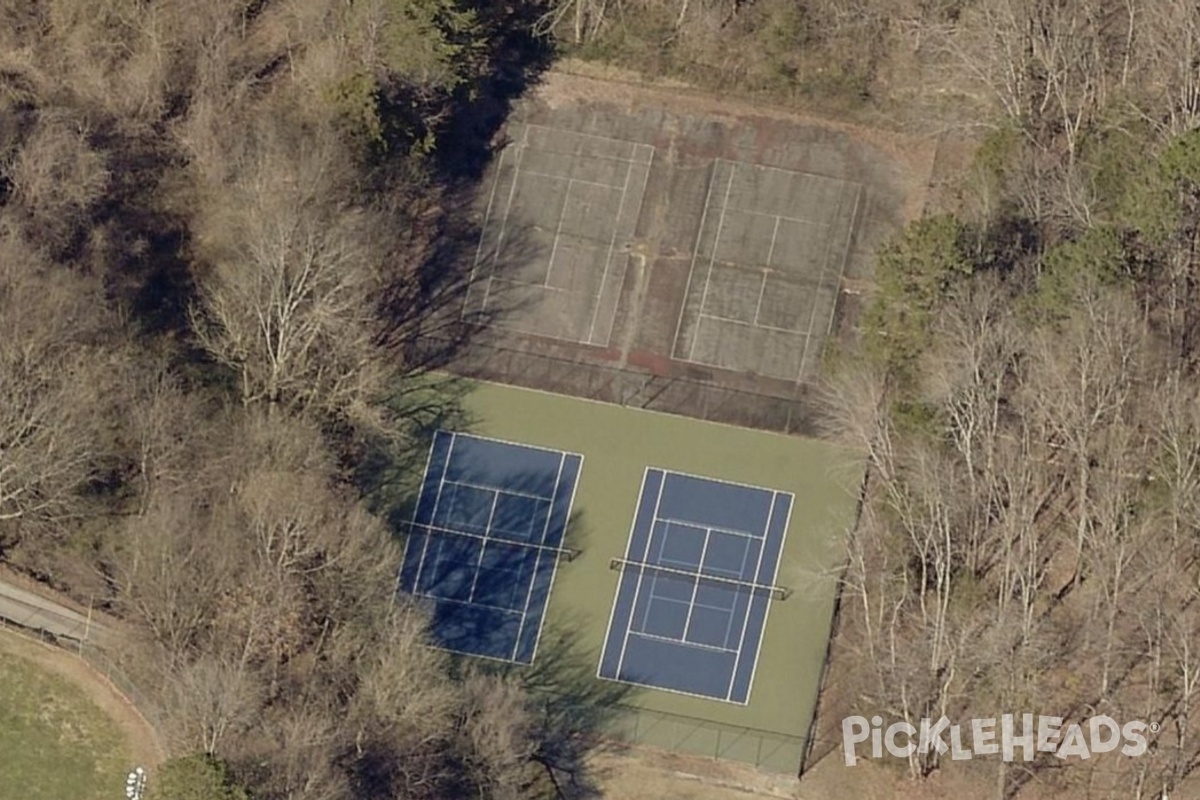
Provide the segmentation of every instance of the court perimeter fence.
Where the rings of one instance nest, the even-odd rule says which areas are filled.
[[[680,752],[720,761],[731,761],[748,764],[767,772],[794,777],[799,774],[808,736],[732,724],[639,706],[624,702],[617,702],[605,707],[612,711],[595,731],[603,740],[626,745],[644,746],[671,752]],[[535,693],[544,696],[550,706],[558,706],[563,700],[568,709],[574,700],[543,687],[534,689]]]
[[[606,737],[634,745],[648,746],[675,752],[686,752],[714,759],[742,762],[774,773],[798,775],[805,752],[806,737],[725,723],[619,703],[614,720],[603,732]],[[110,655],[89,641],[90,628],[82,623],[75,630],[51,632],[50,627],[62,627],[57,620],[50,626],[51,618],[42,611],[32,610],[19,618],[0,616],[0,627],[56,647],[80,658],[111,682],[155,730],[163,730],[156,708]]]
[[[496,382],[586,399],[778,433],[812,436],[818,433],[817,405],[811,385],[797,384],[791,396],[781,397],[718,384],[709,377],[693,377],[687,374],[687,365],[670,364],[681,374],[666,375],[614,365],[609,366],[553,354],[532,352],[475,341],[447,367],[452,372],[467,378]]]
[[[38,609],[31,609],[26,613],[9,616],[0,615],[0,629],[8,630],[55,647],[78,657],[107,679],[127,700],[155,731],[164,730],[155,706],[127,675],[111,656],[94,643],[95,628],[89,623],[80,623],[64,629],[62,618]]]
[[[632,706],[620,706],[622,713],[609,732],[616,738],[631,744],[646,745],[672,751],[683,751],[719,760],[728,760],[751,764],[758,768],[783,774],[795,775],[799,773],[806,742],[806,737],[717,722],[704,719]]]

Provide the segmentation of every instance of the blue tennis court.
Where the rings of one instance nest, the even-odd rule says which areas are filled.
[[[400,589],[433,602],[433,633],[443,647],[455,652],[527,664],[532,664],[559,556],[570,554],[562,546],[583,456],[440,430],[435,435],[400,574]]]
[[[625,558],[611,562],[622,569],[599,670],[599,677],[742,704],[747,704],[770,601],[786,598],[788,591],[774,584],[793,500],[792,494],[650,468],[646,472]]]

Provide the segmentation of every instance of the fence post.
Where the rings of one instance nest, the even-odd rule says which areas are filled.
[[[88,641],[90,634],[90,628],[92,617],[93,606],[94,598],[89,597],[89,602],[85,625],[85,630],[82,638],[79,643],[79,653],[82,658],[84,645]]]

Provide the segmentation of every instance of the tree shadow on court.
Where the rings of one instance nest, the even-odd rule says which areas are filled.
[[[471,57],[480,59],[476,77],[457,87],[441,114],[413,116],[420,98],[401,98],[387,105],[407,137],[426,138],[436,143],[423,162],[423,186],[414,191],[392,191],[393,187],[412,187],[415,177],[402,158],[382,162],[369,189],[398,223],[392,260],[398,280],[382,295],[380,308],[388,324],[382,339],[402,355],[405,372],[444,368],[506,308],[463,309],[476,272],[503,276],[537,255],[519,225],[505,228],[500,252],[483,252],[479,194],[487,191],[486,171],[506,144],[499,135],[516,102],[539,80],[555,56],[553,39],[532,33],[545,7],[532,0],[500,3],[459,0],[459,8],[470,13],[486,47]]]
[[[532,665],[459,655],[455,660],[455,670],[461,674],[477,671],[513,678],[526,690],[533,719],[535,748],[532,758],[543,771],[552,795],[563,800],[580,800],[602,796],[595,776],[588,770],[588,757],[612,741],[617,725],[638,687],[598,678],[599,641],[584,641],[602,623],[581,610],[556,607],[554,597],[548,595]],[[419,582],[420,605],[429,605],[436,638],[458,637],[458,643],[485,649],[512,646],[512,640],[481,624],[470,628],[477,620],[468,619],[465,628],[455,628],[462,620],[440,616],[428,596],[451,597],[461,593],[467,581],[481,580],[474,560],[480,551],[468,545],[449,557],[462,559],[470,566],[457,570],[451,569]],[[489,559],[486,580],[493,584],[473,587],[473,597],[478,600],[482,592],[490,602],[501,602],[514,587],[503,582],[506,576],[520,575],[522,568],[528,569],[528,557],[517,547],[497,549],[498,556]],[[582,512],[575,510],[568,521],[561,546],[561,558],[578,557],[587,546],[588,533]],[[559,594],[569,590],[571,564],[559,564],[555,583]],[[513,491],[540,490],[543,477],[532,478],[528,484],[512,483]],[[500,526],[516,527],[517,520],[498,520]],[[518,595],[524,592],[526,584],[515,586]]]
[[[530,240],[526,227],[519,224],[505,226],[502,242],[484,242],[483,216],[474,206],[473,192],[458,189],[454,197],[439,196],[432,201],[449,207],[433,207],[415,212],[396,242],[389,257],[396,279],[391,281],[379,300],[384,325],[379,342],[398,357],[400,376],[420,378],[428,372],[444,370],[454,364],[475,339],[489,337],[498,321],[520,309],[494,287],[526,265],[545,257],[544,248]],[[493,240],[498,234],[493,229],[488,232]]]
[[[560,798],[572,800],[602,796],[595,775],[588,769],[587,760],[590,755],[605,748],[613,737],[615,728],[637,688],[631,685],[596,678],[599,652],[583,644],[579,631],[587,628],[590,621],[577,614],[560,614],[544,627],[535,664],[522,672],[520,677],[537,715],[539,748],[534,756],[551,777]]]
[[[395,537],[402,542],[415,510],[435,434],[440,430],[467,430],[476,422],[464,407],[463,400],[471,389],[469,382],[449,373],[433,370],[421,370],[398,376],[394,379],[391,390],[382,403],[397,422],[397,428],[388,435],[378,435],[365,439],[351,460],[350,467],[354,481],[372,513],[384,520]]]
[[[412,552],[406,552],[400,575],[400,588],[426,599],[438,639],[450,650],[504,660],[531,660],[538,647],[538,629],[546,610],[558,561],[572,559],[579,544],[578,526],[568,519],[560,539],[553,514],[566,497],[556,475],[533,471],[504,476],[502,492],[452,480],[439,485],[436,496],[422,495],[417,499],[424,504],[419,522],[414,514],[399,523]]]

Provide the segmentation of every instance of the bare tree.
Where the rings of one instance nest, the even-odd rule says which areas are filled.
[[[64,519],[80,512],[82,500],[79,491],[92,474],[100,455],[105,452],[104,429],[112,397],[106,390],[118,376],[120,356],[96,344],[106,320],[98,286],[74,274],[47,268],[40,256],[20,243],[11,232],[0,227],[0,525],[7,523],[10,538],[17,523],[34,527],[39,523]]]
[[[462,686],[463,698],[458,729],[466,756],[465,760],[476,784],[497,800],[520,800],[527,796],[526,790],[531,778],[536,741],[533,736],[533,718],[528,706],[529,698],[515,677],[498,677],[475,673],[467,677]]]
[[[1195,67],[1200,59],[1200,22],[1194,5],[1186,0],[1146,0],[1136,3],[1130,5],[1139,5],[1141,13],[1137,15],[1137,33],[1136,64],[1142,89],[1149,97],[1147,113],[1167,136],[1176,136],[1195,128],[1200,121],[1200,78]]]
[[[343,159],[333,138],[288,142],[282,132],[267,130],[232,170],[236,176],[227,187],[214,187],[200,221],[213,267],[201,284],[202,300],[191,314],[196,335],[206,351],[239,375],[243,403],[266,402],[304,413],[341,413],[365,418],[386,374],[375,340],[379,331],[374,307],[381,287],[380,256],[367,212],[339,199],[344,186]]]
[[[1083,577],[1082,564],[1090,526],[1094,524],[1092,504],[1096,493],[1093,485],[1094,461],[1106,427],[1130,414],[1133,391],[1144,357],[1145,331],[1135,305],[1125,296],[1090,285],[1081,286],[1077,295],[1078,310],[1062,330],[1051,328],[1036,332],[1030,350],[1030,371],[1024,380],[1029,405],[1065,456],[1072,460],[1077,562],[1072,583],[1077,587]]]
[[[131,518],[117,547],[119,602],[124,611],[151,639],[168,675],[203,649],[215,623],[220,599],[229,580],[235,579],[239,558],[234,547],[238,542],[226,540],[199,498],[175,495],[154,503],[141,515]]]
[[[242,664],[221,656],[205,654],[178,666],[166,684],[164,717],[176,724],[170,732],[175,750],[186,752],[198,751],[211,754],[222,752],[226,743],[249,730],[260,718],[265,688],[259,684],[258,676]]]
[[[9,172],[17,206],[23,213],[23,228],[27,237],[38,245],[60,250],[69,246],[88,226],[90,213],[107,188],[110,178],[104,154],[92,148],[88,142],[90,123],[83,115],[54,110],[49,110],[40,114],[32,132],[16,155]]]
[[[194,493],[196,483],[200,478],[196,469],[197,448],[201,446],[199,431],[206,427],[223,423],[216,413],[206,415],[201,401],[186,393],[179,378],[163,360],[132,372],[130,396],[123,402],[123,411],[128,422],[133,453],[141,483],[138,496],[139,513],[144,514],[156,501],[179,495],[190,487]]]
[[[1001,412],[1006,386],[1015,368],[1019,339],[1003,287],[995,280],[983,276],[948,300],[935,325],[934,346],[926,355],[924,374],[927,378],[929,395],[945,411],[949,440],[961,459],[966,519],[959,535],[963,539],[965,568],[977,576],[990,567],[985,551],[991,549],[985,541],[991,517],[997,509],[994,481],[999,477],[996,470],[996,454],[1002,429]]]

